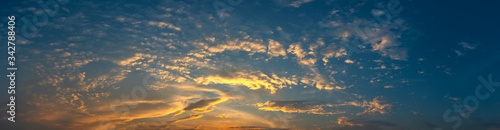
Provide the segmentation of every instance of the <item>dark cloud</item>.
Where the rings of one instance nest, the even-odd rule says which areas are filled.
[[[194,109],[206,107],[210,105],[212,103],[216,102],[220,100],[220,98],[217,98],[213,99],[203,99],[194,103],[189,104],[186,108],[185,108],[182,110],[189,111],[194,110]]]

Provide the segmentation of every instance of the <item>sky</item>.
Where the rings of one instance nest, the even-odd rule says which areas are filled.
[[[496,130],[500,129],[500,88],[500,41],[498,37],[500,28],[500,1],[479,1],[449,0],[437,1],[391,0],[186,0],[103,1],[95,0],[82,1],[72,0],[23,0],[19,1],[3,1],[1,10],[0,39],[7,42],[8,16],[16,16],[16,29],[16,122],[9,121],[8,106],[0,105],[1,114],[0,129],[211,129],[278,129],[307,130],[311,129],[356,130],[374,129],[393,130],[434,130],[469,129]],[[1,76],[0,104],[8,104],[10,95],[6,92],[10,80],[5,76]],[[9,68],[8,63],[4,61],[3,68]],[[5,69],[1,69],[6,76],[9,72]],[[7,59],[8,53],[3,53],[3,58]],[[7,50],[7,46],[2,46],[2,50]]]

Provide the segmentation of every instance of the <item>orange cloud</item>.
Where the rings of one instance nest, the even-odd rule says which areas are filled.
[[[195,114],[197,115],[190,115],[176,120],[169,122],[172,123],[176,123],[177,122],[189,120],[196,119],[203,117],[203,115],[199,114]]]

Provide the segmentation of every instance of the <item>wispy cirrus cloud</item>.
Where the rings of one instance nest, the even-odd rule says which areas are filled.
[[[327,115],[331,115],[335,114],[344,113],[345,112],[333,112],[324,110],[324,107],[331,107],[335,106],[331,104],[320,103],[309,101],[280,101],[272,100],[264,103],[258,103],[256,104],[259,110],[270,111],[280,111],[288,113],[307,113],[312,114]]]
[[[338,108],[341,107],[346,108],[349,106],[353,106],[358,107],[364,109],[364,110],[356,114],[358,116],[372,116],[378,114],[386,114],[392,110],[392,104],[384,104],[384,100],[379,97],[377,97],[370,101],[365,100],[359,101],[352,101],[337,103],[327,103],[315,101],[300,100],[294,101],[278,101],[274,100],[268,101],[264,103],[258,103],[256,104],[259,110],[270,111],[280,111],[288,113],[306,113],[324,115],[329,115],[346,113],[348,111],[339,111],[325,110],[325,108],[330,108],[334,107]]]

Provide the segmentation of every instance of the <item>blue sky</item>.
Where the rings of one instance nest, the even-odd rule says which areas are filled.
[[[4,16],[16,15],[16,53],[18,72],[16,94],[17,100],[16,123],[9,122],[4,111],[0,127],[8,129],[337,129],[341,130],[374,129],[428,129],[432,130],[463,129],[500,129],[499,94],[495,91],[500,85],[500,59],[500,41],[497,37],[499,28],[499,1],[429,1],[395,0],[365,1],[317,0],[230,1],[222,0],[198,1],[158,1],[148,0],[139,2],[119,1],[74,1],[17,1],[5,2],[1,11]],[[9,95],[0,92],[0,104],[7,104]],[[1,32],[7,32],[7,19],[2,19]],[[8,77],[2,77],[2,84],[8,84]],[[1,110],[7,111],[8,107],[2,105]],[[0,38],[6,42],[6,35]]]

